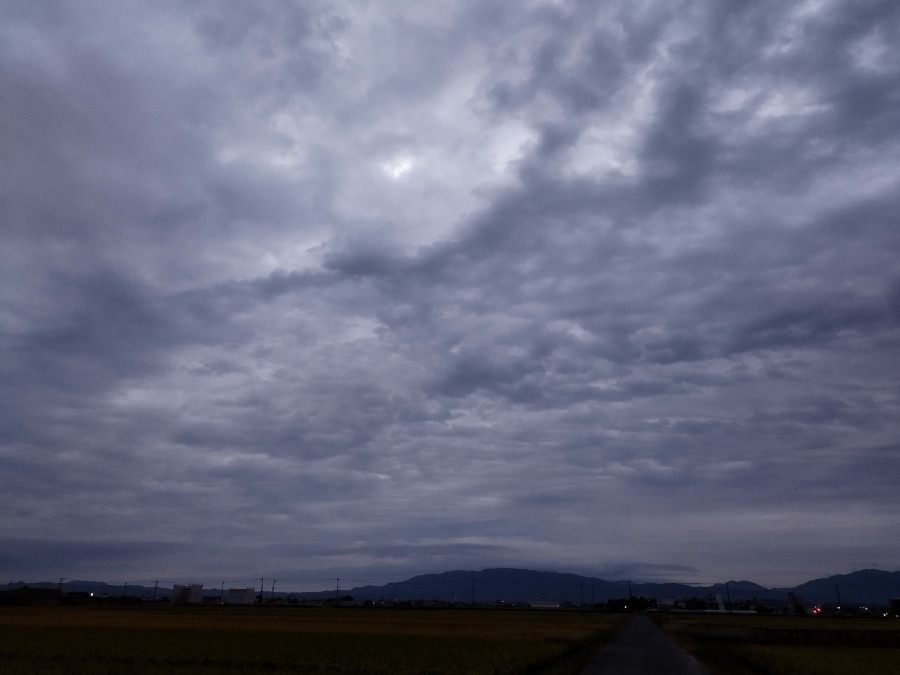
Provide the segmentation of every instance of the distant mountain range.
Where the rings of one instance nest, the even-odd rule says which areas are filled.
[[[790,592],[810,604],[857,606],[888,606],[890,598],[900,598],[900,571],[891,572],[871,569],[809,581],[794,587],[767,588],[749,581],[734,581],[706,586],[677,583],[649,583],[608,580],[574,574],[511,568],[494,568],[478,571],[461,570],[416,576],[404,581],[342,589],[340,596],[351,595],[355,600],[436,601],[454,603],[534,603],[538,602],[591,604],[632,597],[644,597],[657,600],[700,598],[717,594],[734,602],[753,600],[776,605],[784,604]],[[102,582],[71,581],[61,584],[62,590],[68,593],[80,592],[113,597],[130,596],[167,598],[171,592],[169,588],[135,585],[110,585]],[[276,596],[283,598],[289,596],[310,600],[335,598],[336,589],[315,592],[277,592]],[[28,583],[31,588],[59,588],[58,582]],[[206,588],[205,596],[219,596],[219,588]],[[10,586],[22,586],[21,581]]]
[[[495,603],[571,602],[577,605],[598,603],[632,596],[656,599],[684,599],[718,594],[735,602],[754,599],[781,604],[786,603],[788,593],[793,593],[807,603],[835,605],[839,602],[848,605],[871,605],[888,606],[890,597],[900,597],[900,572],[889,572],[871,569],[809,581],[796,587],[784,588],[768,588],[749,581],[735,581],[707,586],[700,586],[677,583],[648,583],[608,580],[574,574],[509,568],[494,568],[480,571],[456,571],[416,576],[404,581],[377,586],[363,586],[340,591],[358,600],[403,600],[430,599],[449,602]],[[334,597],[335,590],[302,594],[298,597]]]

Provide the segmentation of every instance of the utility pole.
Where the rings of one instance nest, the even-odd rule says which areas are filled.
[[[728,613],[731,613],[732,609],[732,605],[731,603],[729,587],[727,582],[723,585],[725,585],[726,593],[726,597],[728,605]]]
[[[277,580],[273,578],[272,582],[271,591],[271,600],[274,604],[275,598],[275,584]]]
[[[58,590],[61,594],[62,590],[62,585],[65,578],[64,577],[60,577],[58,581]]]
[[[224,604],[224,581],[223,579],[221,583],[220,598],[220,604]]]
[[[263,604],[264,592],[264,577],[259,580],[261,581],[260,596],[260,604]]]
[[[336,579],[336,590],[335,603],[336,607],[340,605],[340,590],[339,583],[340,579],[338,576]]]
[[[837,584],[835,584],[835,589],[837,600],[837,609],[840,613],[841,609],[841,600],[839,590],[839,588]]]
[[[157,579],[155,582],[154,589],[153,600],[155,603],[157,596],[158,585],[159,581]]]

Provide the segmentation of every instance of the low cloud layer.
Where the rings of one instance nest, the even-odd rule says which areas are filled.
[[[274,3],[10,2],[0,8],[0,351],[0,569],[11,578],[241,579],[277,576],[300,588],[324,576],[386,581],[447,569],[513,566],[701,582],[740,578],[776,585],[865,567],[900,568],[897,521],[900,423],[900,6],[892,1],[799,3],[635,2]]]

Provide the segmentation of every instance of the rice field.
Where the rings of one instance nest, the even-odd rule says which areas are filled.
[[[589,612],[486,610],[424,610],[242,607],[138,607],[126,608],[58,607],[0,608],[0,674],[37,673],[44,675],[95,673],[181,673],[224,674],[237,673],[450,674],[579,673],[606,641],[610,641],[627,617]]]
[[[843,675],[860,673],[866,675],[895,675],[900,672],[900,622],[895,618],[848,618],[781,616],[665,614],[657,614],[655,619],[667,634],[701,661],[711,673],[725,675],[761,674],[768,675]]]

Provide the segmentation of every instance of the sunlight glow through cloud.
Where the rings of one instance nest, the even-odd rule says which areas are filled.
[[[413,169],[415,165],[415,161],[410,156],[400,156],[380,165],[381,170],[390,178],[395,181],[399,180],[410,173]]]

